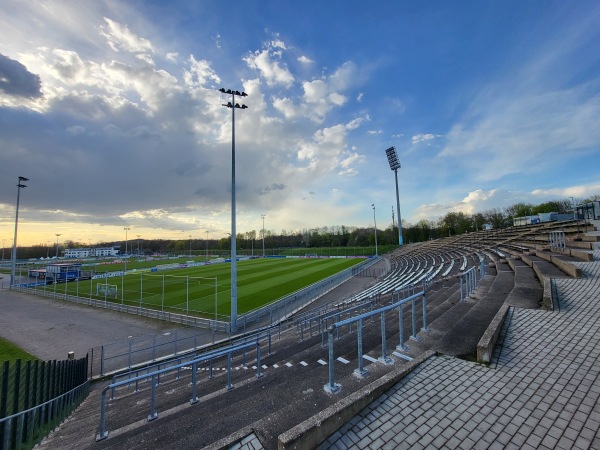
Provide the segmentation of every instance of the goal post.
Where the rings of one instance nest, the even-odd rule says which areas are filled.
[[[96,286],[96,295],[99,296],[106,298],[117,298],[118,290],[118,289],[117,285],[114,285],[102,283],[98,283]]]

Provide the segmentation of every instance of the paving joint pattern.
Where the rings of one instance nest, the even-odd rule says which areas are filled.
[[[573,263],[583,271],[583,279],[553,279],[552,283],[560,308],[553,311],[536,310],[511,307],[489,367],[446,356],[436,356],[427,360],[327,439],[319,448],[347,449],[352,448],[521,448],[536,449],[551,448],[600,449],[600,250],[594,250],[594,261]]]

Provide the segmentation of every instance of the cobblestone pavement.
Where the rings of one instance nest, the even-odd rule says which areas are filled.
[[[512,308],[505,322],[492,364],[488,367],[450,357],[432,357],[331,436],[319,447],[336,449],[359,448],[379,449],[462,448],[584,449],[591,448],[600,449],[600,251],[594,251],[594,262],[576,264],[583,270],[584,279],[553,279],[559,310],[547,311]]]

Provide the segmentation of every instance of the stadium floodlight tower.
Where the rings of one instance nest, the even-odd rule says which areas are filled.
[[[10,281],[11,288],[15,280],[16,272],[16,266],[17,244],[18,218],[19,209],[20,193],[20,189],[28,187],[22,183],[30,179],[20,176],[19,176],[17,185],[18,189],[17,198],[16,209],[15,224],[13,244],[12,253],[11,276]]]
[[[391,170],[395,172],[396,198],[397,202],[398,222],[399,246],[403,246],[402,225],[402,221],[401,217],[399,197],[398,184],[398,170],[401,166],[399,161],[395,147],[392,146],[386,150],[386,153]]]
[[[262,242],[263,258],[265,258],[265,229],[264,222],[266,215],[267,214],[261,214],[262,222],[263,222],[262,233]]]
[[[243,97],[247,96],[246,92],[234,91],[222,88],[218,90],[222,93],[231,95],[231,101],[226,104],[221,105],[232,109],[232,161],[231,204],[231,315],[230,332],[235,333],[237,330],[237,282],[236,227],[236,200],[235,177],[235,109],[247,109],[247,105],[234,102],[236,96]]]
[[[378,255],[378,251],[377,234],[376,215],[376,209],[375,204],[372,204],[374,221],[374,228],[375,248],[375,252],[376,252],[375,256],[377,257]]]

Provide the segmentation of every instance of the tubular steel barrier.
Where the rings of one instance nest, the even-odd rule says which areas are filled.
[[[140,381],[150,379],[151,385],[150,411],[147,420],[152,421],[159,417],[156,408],[156,390],[160,375],[175,371],[185,367],[191,366],[191,386],[192,390],[190,404],[195,404],[199,402],[199,398],[197,394],[197,378],[198,364],[209,361],[218,356],[227,356],[227,390],[233,389],[234,387],[231,381],[231,363],[232,353],[252,347],[256,347],[257,357],[257,372],[256,377],[260,379],[263,375],[261,370],[260,353],[260,342],[251,342],[223,350],[216,354],[208,356],[201,356],[191,361],[181,363],[174,366],[114,383],[110,384],[104,388],[101,393],[101,406],[98,433],[96,437],[96,441],[105,440],[108,436],[108,431],[106,427],[106,396],[107,392],[121,386],[129,385],[135,381],[136,385]]]
[[[480,261],[479,270],[479,274],[476,266],[472,267],[466,271],[460,274],[460,285],[461,301],[465,301],[467,297],[469,297],[478,286],[479,282],[486,274],[486,268],[485,259]]]
[[[422,331],[428,332],[426,314],[426,298],[425,291],[421,291],[409,297],[403,299],[392,304],[367,313],[364,313],[352,318],[346,319],[333,324],[328,328],[329,379],[328,383],[324,385],[324,390],[329,393],[336,393],[340,391],[341,385],[335,383],[334,376],[334,364],[335,360],[334,353],[334,333],[337,328],[357,322],[356,328],[357,332],[358,366],[354,372],[356,376],[361,377],[365,376],[367,372],[363,366],[362,331],[364,324],[364,320],[380,314],[382,350],[382,355],[377,359],[385,364],[392,364],[393,361],[387,354],[385,312],[398,308],[399,312],[398,318],[399,322],[399,343],[396,348],[400,350],[405,350],[404,340],[403,307],[404,304],[411,303],[413,332],[411,339],[418,340],[416,325],[416,300],[422,297],[423,317],[423,324]]]
[[[219,357],[226,348],[233,348],[240,345],[251,343],[258,343],[264,340],[267,340],[267,353],[271,354],[271,346],[272,340],[271,329],[267,330],[262,330],[253,334],[234,341],[230,341],[225,347],[222,347],[199,354],[193,352],[154,364],[138,368],[125,373],[113,375],[111,385],[123,380],[130,380],[144,374],[154,372],[172,367],[179,366],[184,363],[188,364],[200,357],[205,357],[212,358]],[[209,359],[209,378],[213,379],[213,366],[212,359]],[[242,349],[242,365],[246,366],[246,349]],[[136,381],[134,392],[138,392],[138,382]],[[113,387],[110,398],[114,398],[115,389]],[[179,379],[181,368],[179,368],[176,379]],[[160,376],[156,382],[160,384]]]
[[[56,426],[76,408],[87,396],[89,392],[89,380],[59,396],[36,406],[20,412],[0,419],[0,429],[2,433],[1,446],[2,450],[19,449],[25,444],[29,448],[33,448],[38,442],[42,440],[46,433]]]

